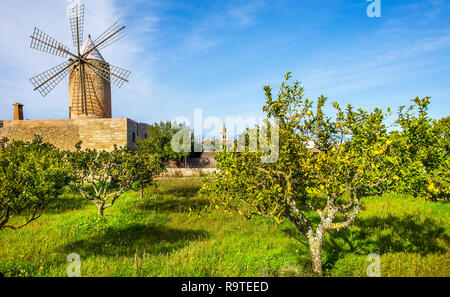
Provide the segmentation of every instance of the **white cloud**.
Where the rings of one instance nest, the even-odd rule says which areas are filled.
[[[424,38],[410,42],[394,44],[397,48],[392,48],[387,41],[379,47],[362,55],[353,55],[351,61],[344,66],[340,65],[338,69],[336,64],[331,68],[316,68],[309,74],[303,75],[303,80],[308,87],[315,90],[327,91],[327,93],[335,93],[345,95],[381,86],[385,86],[390,84],[405,85],[424,74],[442,71],[449,66],[450,62],[440,59],[432,53],[450,48],[450,34],[444,31],[444,34]]]
[[[234,7],[230,9],[229,13],[233,21],[237,23],[239,26],[243,26],[243,27],[255,25],[257,21],[256,17],[256,13],[258,9],[262,6],[262,2],[260,1],[255,1],[251,3],[244,5]]]
[[[241,4],[236,5],[233,3],[228,5],[228,3],[223,6],[220,6],[220,10],[214,13],[209,13],[200,21],[194,24],[192,29],[184,38],[183,49],[182,51],[184,55],[190,55],[210,49],[220,44],[221,42],[220,34],[221,30],[233,27],[237,30],[243,27],[249,27],[257,24],[257,19],[256,15],[258,11],[263,5],[263,1],[255,1],[251,3]]]

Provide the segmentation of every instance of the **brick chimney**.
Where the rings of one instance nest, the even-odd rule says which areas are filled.
[[[14,108],[14,120],[23,120],[23,107],[24,105],[19,103],[15,103],[13,104]]]

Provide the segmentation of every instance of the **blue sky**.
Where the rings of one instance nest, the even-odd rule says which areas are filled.
[[[129,0],[125,1],[91,0],[86,2],[86,31],[95,38],[117,19],[127,27],[127,37],[102,51],[103,57],[111,64],[131,70],[130,83],[119,89],[113,88],[113,117],[127,117],[140,121],[151,123],[162,120],[172,120],[178,116],[192,118],[194,108],[202,108],[203,116],[234,117],[260,116],[264,100],[263,86],[269,84],[275,89],[279,87],[285,73],[289,71],[303,84],[307,97],[314,98],[324,93],[332,101],[368,109],[376,107],[391,108],[410,104],[409,100],[415,97],[433,96],[430,114],[434,119],[450,115],[450,1],[442,0],[381,0],[381,18],[369,18],[365,10],[370,3],[365,0],[279,0],[215,1]],[[29,36],[35,26],[71,47],[71,37],[66,12],[69,1],[61,0],[19,1],[3,1],[0,5],[0,55],[0,119],[12,119],[12,103],[17,101],[25,104],[25,117],[30,119],[67,118],[68,104],[67,100],[68,79],[64,80],[45,98],[34,92],[28,78],[62,62],[60,58],[29,49]]]

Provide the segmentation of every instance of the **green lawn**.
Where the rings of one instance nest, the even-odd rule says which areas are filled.
[[[309,276],[311,271],[307,244],[289,221],[279,225],[267,218],[254,218],[248,221],[238,215],[217,210],[209,214],[196,215],[196,211],[206,203],[196,195],[202,183],[199,179],[160,180],[158,188],[146,188],[144,199],[139,199],[139,193],[130,192],[120,197],[116,205],[106,210],[104,217],[98,217],[94,205],[75,196],[67,194],[52,206],[41,218],[20,230],[0,230],[0,274],[7,276],[65,276],[68,263],[65,258],[71,253],[78,253],[81,257],[81,276]],[[350,229],[330,232],[327,236],[324,245],[324,266],[326,276],[366,276],[366,256],[371,253],[381,254],[381,276],[450,276],[449,230],[450,205],[445,203],[431,202],[400,195],[388,195],[384,197],[370,197],[363,200],[363,209],[355,224]]]

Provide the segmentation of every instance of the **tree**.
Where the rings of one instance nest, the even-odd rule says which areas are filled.
[[[133,184],[138,183],[143,186],[150,181],[152,176],[158,172],[152,169],[154,158],[146,158],[145,155],[134,154],[127,148],[117,148],[116,146],[112,152],[91,150],[91,149],[82,150],[78,147],[76,151],[71,154],[71,162],[76,177],[72,185],[85,198],[93,202],[98,207],[98,215],[103,216],[104,210],[112,206],[120,195],[131,188]]]
[[[407,193],[416,196],[423,196],[433,200],[440,198],[448,198],[450,195],[450,163],[448,150],[449,132],[448,119],[443,119],[438,122],[433,122],[427,113],[430,102],[430,97],[426,97],[422,99],[418,98],[413,99],[414,104],[407,108],[404,106],[400,107],[396,124],[399,129],[391,133],[390,137],[392,141],[390,156],[396,160],[397,164],[397,174],[399,179],[394,188],[398,192]]]
[[[447,155],[450,154],[450,116],[443,118],[438,121],[434,121],[433,124],[436,131],[441,137],[442,144],[444,148]]]
[[[395,164],[392,159],[384,157],[390,149],[387,131],[383,123],[384,115],[378,108],[369,113],[361,109],[356,111],[350,105],[344,110],[336,103],[332,103],[337,113],[334,120],[324,115],[323,107],[327,99],[322,96],[318,99],[315,111],[312,110],[313,102],[303,96],[303,89],[298,81],[289,85],[290,73],[288,73],[276,100],[272,96],[272,89],[268,86],[264,87],[266,95],[266,104],[262,110],[267,113],[267,126],[278,124],[278,135],[267,128],[259,127],[249,130],[243,135],[246,145],[245,150],[239,152],[236,145],[234,151],[217,154],[217,171],[201,190],[210,200],[209,207],[224,207],[235,210],[249,218],[254,215],[271,217],[280,223],[286,219],[292,222],[303,236],[307,238],[312,258],[313,272],[322,275],[322,242],[327,231],[344,229],[354,222],[359,211],[362,197],[371,194],[379,194],[392,183],[393,177],[390,170]],[[278,159],[274,162],[261,162],[261,158],[269,154],[260,149],[256,150],[249,145],[254,137],[265,133],[270,134],[267,146],[279,142]],[[320,151],[317,155],[306,147],[312,141]],[[258,139],[257,143],[260,147],[265,142]]]
[[[133,187],[132,186],[133,190],[140,190],[140,197],[142,200],[144,193],[143,193],[146,186],[154,184],[154,177],[161,174],[165,169],[165,165],[162,161],[160,156],[156,153],[151,153],[146,150],[142,150],[142,146],[138,146],[136,152],[134,156],[134,170],[136,170],[137,176],[137,181]]]
[[[174,124],[170,122],[160,122],[149,126],[147,129],[148,137],[145,139],[139,139],[137,145],[138,150],[142,152],[146,151],[153,154],[157,154],[165,161],[172,160],[179,160],[188,155],[188,152],[181,152],[179,153],[172,150],[171,143],[172,137],[184,127],[181,125]]]
[[[4,139],[6,146],[0,150],[0,229],[5,228],[18,229],[39,218],[50,203],[56,199],[62,193],[64,188],[71,180],[70,168],[64,158],[64,154],[48,143],[43,143],[41,137],[36,137],[33,141],[29,142],[15,141],[9,143],[7,139]],[[24,215],[24,220],[11,224],[10,219],[20,215]]]
[[[435,199],[441,199],[450,200],[450,117],[446,117],[434,122],[434,129],[437,134],[441,136],[440,139],[441,146],[444,152],[444,156],[440,165],[436,169],[432,171],[430,181],[427,189],[432,193],[431,197]]]

